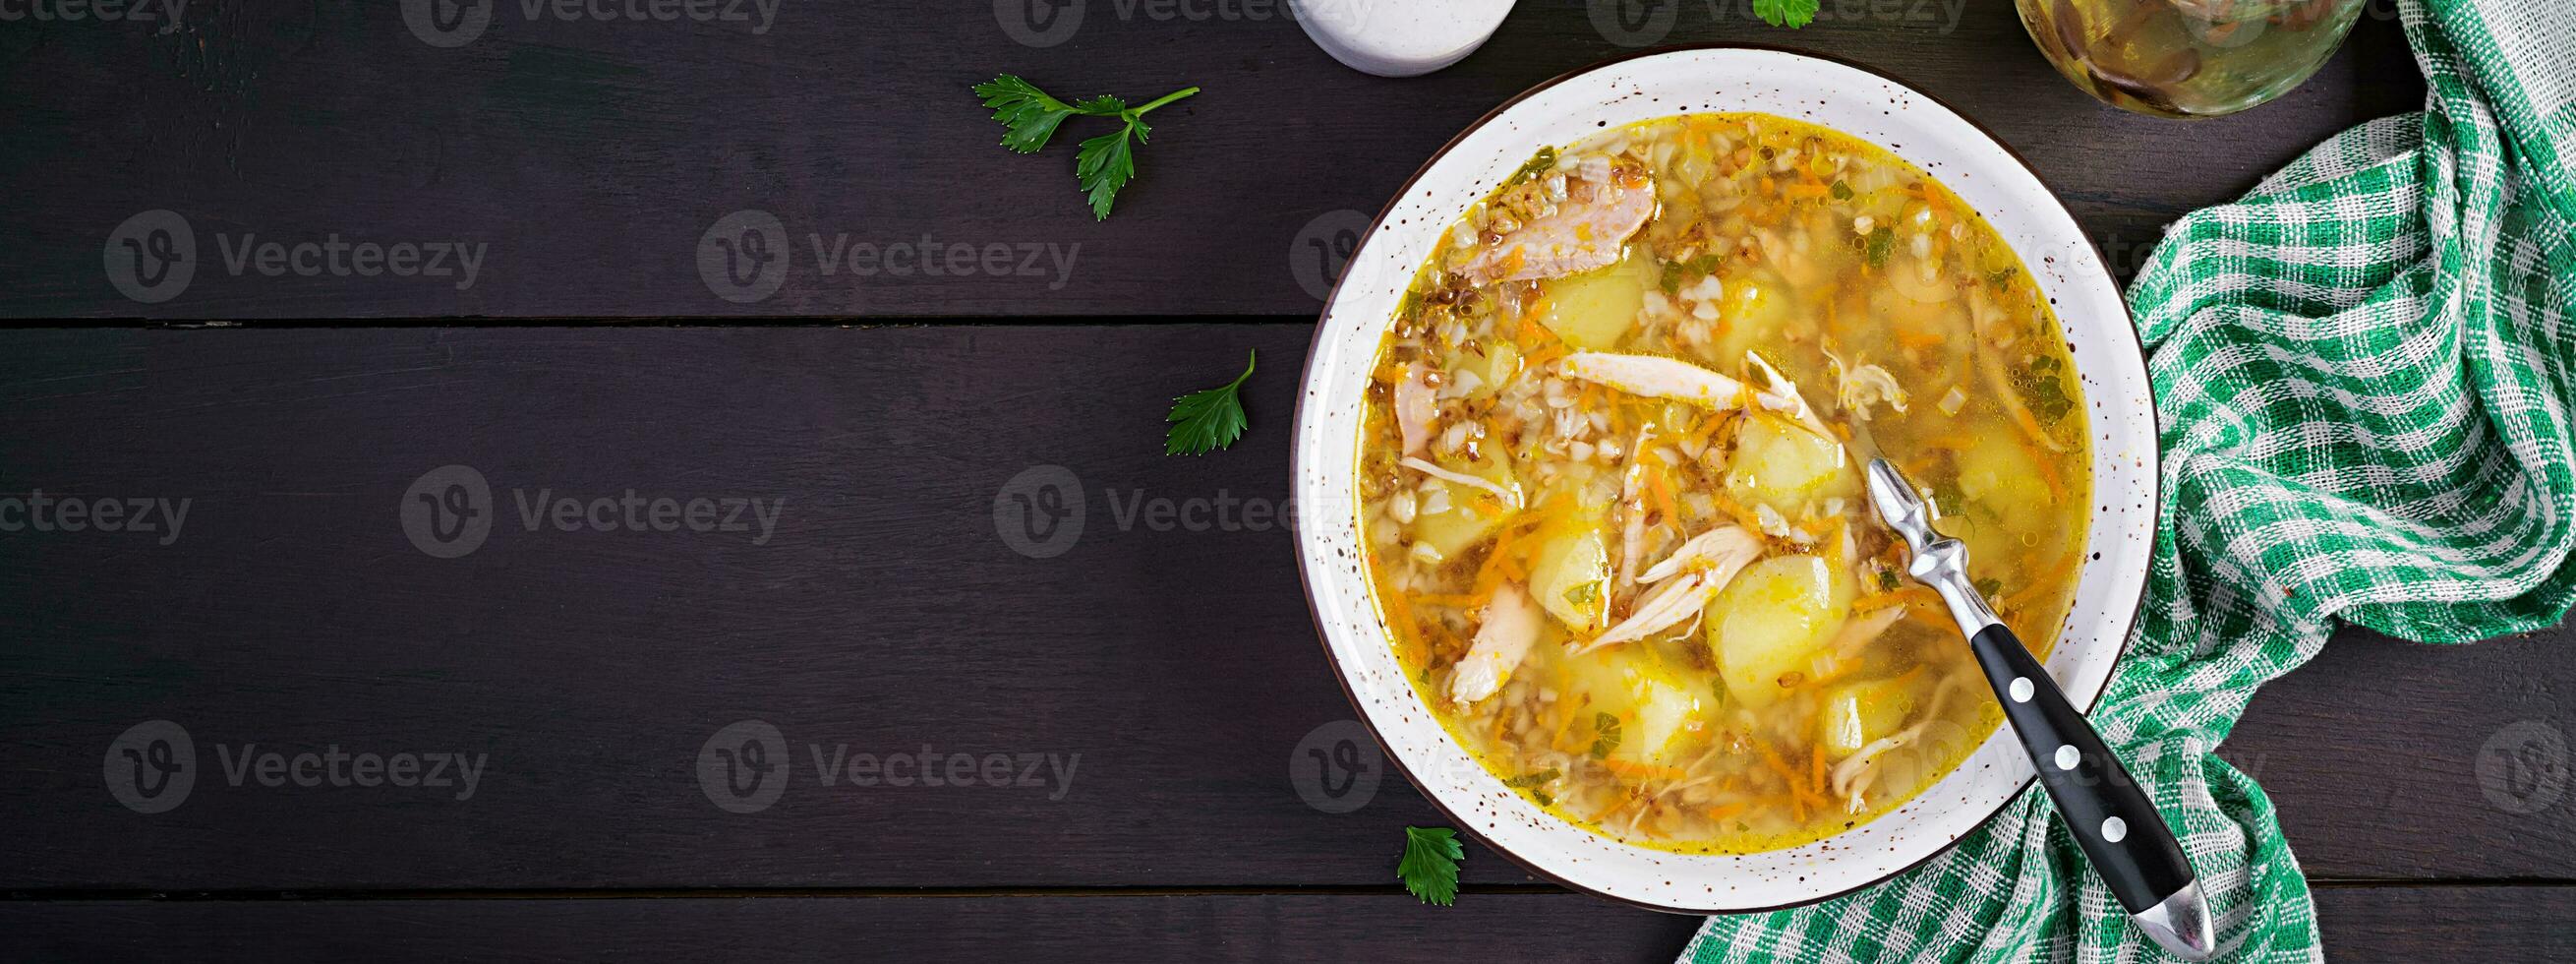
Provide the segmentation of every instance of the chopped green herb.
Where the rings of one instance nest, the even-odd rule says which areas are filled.
[[[1203,454],[1211,450],[1227,448],[1248,428],[1248,419],[1239,396],[1239,388],[1253,372],[1258,357],[1256,351],[1248,360],[1246,370],[1233,381],[1223,386],[1178,397],[1167,416],[1168,424],[1166,454]]]
[[[1660,289],[1667,295],[1676,294],[1680,288],[1685,269],[1684,263],[1678,262],[1665,262],[1662,266],[1659,282]]]
[[[1801,28],[1813,21],[1819,6],[1819,0],[1753,0],[1753,10],[1756,16],[1772,26],[1778,27]]]
[[[2066,391],[2058,359],[2041,355],[2026,366],[2010,372],[2009,379],[2031,413],[2044,423],[2054,425],[2074,410],[2075,404]]]
[[[1199,92],[1194,86],[1131,109],[1120,98],[1108,95],[1070,104],[1049,95],[1018,76],[1006,74],[972,88],[1007,129],[1001,144],[1018,153],[1035,153],[1045,147],[1065,120],[1075,115],[1117,118],[1123,123],[1119,131],[1083,140],[1077,153],[1076,176],[1098,220],[1108,217],[1117,192],[1135,177],[1133,145],[1147,141],[1152,129],[1141,120],[1144,114]]]
[[[1884,268],[1892,251],[1893,243],[1893,232],[1891,228],[1882,226],[1874,229],[1866,236],[1864,249],[1866,261],[1871,268]]]
[[[1981,595],[1991,599],[2002,594],[2002,585],[1998,579],[1990,578],[1979,579],[1974,582],[1974,587]]]
[[[1600,599],[1600,584],[1587,582],[1568,589],[1563,594],[1563,598],[1575,607],[1589,607]]]
[[[1622,725],[1615,715],[1605,712],[1596,713],[1596,738],[1590,748],[1589,755],[1594,759],[1604,759],[1617,750],[1622,740]]]
[[[1561,777],[1561,771],[1555,767],[1544,770],[1528,773],[1504,780],[1505,785],[1517,789],[1534,789]]]
[[[1901,584],[1897,573],[1891,569],[1880,569],[1878,581],[1882,591],[1893,591],[1899,588]]]
[[[1991,286],[1999,290],[2007,288],[2016,273],[2014,269],[2008,268],[2002,268],[1989,273],[1985,278]]]
[[[1396,872],[1407,890],[1425,903],[1450,907],[1454,902],[1457,890],[1459,861],[1464,859],[1463,847],[1452,829],[1407,826],[1405,847]]]
[[[1559,156],[1554,147],[1543,147],[1531,159],[1514,172],[1512,176],[1506,180],[1504,186],[1509,187],[1552,172],[1559,163]]]
[[[1852,197],[1854,192],[1845,181],[1838,179],[1831,184],[1830,193],[1833,199],[1839,201],[1848,200]]]

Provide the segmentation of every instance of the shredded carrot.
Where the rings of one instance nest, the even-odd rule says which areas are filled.
[[[1712,806],[1706,813],[1707,818],[1711,820],[1724,820],[1740,815],[1748,809],[1746,804],[1741,802]]]
[[[1828,188],[1822,184],[1812,183],[1800,183],[1787,186],[1784,190],[1786,196],[1795,199],[1824,198],[1829,192]]]
[[[1854,614],[1863,614],[1896,605],[1909,605],[1917,601],[1929,603],[1938,601],[1937,594],[1927,587],[1915,584],[1868,595],[1854,602]]]
[[[1648,490],[1656,505],[1666,519],[1678,523],[1681,518],[1677,502],[1677,498],[1670,483],[1663,473],[1650,470],[1647,475]]]
[[[1639,779],[1652,779],[1677,780],[1686,776],[1685,772],[1677,768],[1621,760],[1613,758],[1601,761],[1606,768],[1619,775]]]
[[[1938,331],[1919,331],[1899,325],[1894,328],[1894,337],[1902,348],[1923,348],[1936,347],[1945,343],[1948,339]]]
[[[1446,595],[1418,594],[1412,597],[1413,601],[1430,605],[1469,608],[1481,605],[1488,597],[1471,594],[1452,594]]]
[[[1826,772],[1823,747],[1819,744],[1810,747],[1812,751],[1811,758],[1812,790],[1821,800],[1824,793]]]

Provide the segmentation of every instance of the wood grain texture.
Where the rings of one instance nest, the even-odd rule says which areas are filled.
[[[0,221],[0,317],[284,318],[1311,314],[1320,304],[1291,271],[1308,225],[1332,211],[1375,212],[1436,148],[1492,107],[1543,79],[1618,54],[1581,1],[1523,2],[1483,50],[1436,76],[1401,81],[1368,77],[1333,64],[1284,16],[1218,17],[1216,3],[1096,0],[1067,42],[1038,49],[1014,41],[988,3],[815,3],[773,0],[773,22],[566,22],[514,0],[487,0],[497,19],[464,47],[434,48],[407,29],[401,4],[195,2],[172,33],[151,24],[11,21],[0,33],[0,181],[12,189]],[[2133,269],[2175,215],[2234,196],[2314,143],[2363,120],[2421,108],[2422,84],[2384,2],[2316,77],[2278,102],[2232,118],[2186,124],[2131,115],[2093,102],[2049,70],[2007,2],[1829,2],[1827,19],[1796,33],[1753,23],[1741,0],[1662,0],[1677,14],[1663,41],[1785,43],[1872,65],[1956,105],[2026,156],[2123,272]],[[1114,92],[1137,100],[1195,84],[1206,92],[1154,115],[1157,133],[1111,220],[1094,224],[1074,188],[1071,134],[1041,157],[1012,156],[967,87],[1009,70],[1069,97]],[[459,243],[482,251],[476,278],[264,274],[240,253],[261,242],[329,242]],[[718,218],[748,208],[775,214],[793,251],[782,290],[753,305],[720,301],[698,274],[696,246]],[[198,245],[195,278],[166,303],[130,302],[106,278],[106,252],[121,223],[153,209],[179,213]],[[1014,246],[996,268],[824,275],[809,241],[873,245]]]
[[[1576,894],[1468,894],[1450,908],[1423,907],[1404,895],[1177,895],[913,898],[778,897],[774,898],[533,899],[217,902],[90,901],[0,904],[0,926],[12,956],[44,960],[154,959],[298,961],[383,960],[846,961],[850,960],[965,961],[1036,959],[1064,961],[1487,962],[1632,962],[1669,960],[1685,947],[1699,920],[1634,910]],[[2338,962],[2559,961],[2576,954],[2576,898],[2567,887],[2321,887],[2315,894],[2329,958]]]
[[[9,332],[0,344],[0,494],[193,500],[178,539],[126,532],[0,531],[0,626],[1,890],[1375,886],[1389,881],[1402,827],[1440,818],[1398,778],[1349,814],[1310,808],[1296,785],[1319,774],[1300,740],[1353,714],[1315,641],[1285,530],[1239,504],[1283,497],[1291,399],[1309,329],[1298,324],[741,330],[659,328]],[[2268,785],[2310,874],[2362,878],[2575,878],[2576,802],[2480,775],[2480,759],[2519,722],[2576,728],[2576,670],[2556,629],[2533,638],[2442,648],[2348,636],[2261,696],[2226,752]],[[772,534],[527,528],[519,499],[621,497],[784,499]],[[240,760],[337,748],[347,753],[456,752],[486,757],[477,789],[266,785]],[[821,786],[813,754],[902,755],[1057,755],[1071,779],[1010,786]],[[462,558],[432,558],[407,537],[399,510],[416,479],[450,463],[476,467],[492,489],[489,540]],[[200,771],[181,806],[146,816],[119,804],[107,785],[119,734],[151,719],[177,722],[192,736]],[[750,814],[719,809],[696,768],[717,730],[746,719],[776,726],[793,767],[775,803]],[[1198,459],[1160,456],[1161,415],[1171,395],[1231,378],[1249,348],[1263,360],[1247,388],[1253,431],[1235,450]],[[1086,524],[1063,555],[1031,559],[1004,542],[993,507],[1013,477],[1049,464],[1076,476]],[[1471,847],[1470,882],[1526,882],[1505,859]]]

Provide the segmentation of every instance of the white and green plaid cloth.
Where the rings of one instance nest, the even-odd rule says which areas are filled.
[[[2400,13],[2430,87],[2425,113],[2368,123],[2324,143],[2234,203],[2192,213],[2173,226],[2128,294],[2159,400],[2164,501],[2141,626],[2093,721],[2147,787],[2193,859],[2218,922],[2222,960],[2302,961],[2322,958],[2310,893],[2264,790],[2213,754],[2259,686],[2316,655],[2338,621],[2424,642],[2459,642],[2557,624],[2576,595],[2576,464],[2568,418],[2576,403],[2576,240],[2576,11],[2563,0],[2400,0]],[[1683,961],[2163,961],[2089,867],[2041,792],[2033,788],[1950,851],[1882,885],[1801,910],[1711,918],[1683,954]]]

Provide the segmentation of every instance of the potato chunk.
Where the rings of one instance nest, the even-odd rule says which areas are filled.
[[[1547,282],[1541,323],[1570,346],[1582,350],[1610,350],[1618,344],[1642,311],[1644,291],[1654,284],[1652,258],[1632,249],[1620,261],[1605,269]]]
[[[1841,443],[1772,415],[1758,414],[1747,419],[1739,432],[1737,450],[1725,477],[1729,495],[1741,502],[1766,504],[1792,519],[1802,517],[1813,503],[1829,497],[1853,498],[1859,491],[1857,475]]]
[[[1533,562],[1531,573],[1533,591],[1541,606],[1571,630],[1585,634],[1601,628],[1605,620],[1609,569],[1605,543],[1598,526],[1558,533],[1543,546]]]
[[[1834,687],[1825,693],[1823,707],[1819,715],[1819,741],[1828,753],[1838,758],[1849,756],[1868,744],[1902,729],[1907,719],[1915,711],[1915,694],[1896,678],[1853,682]]]
[[[1611,759],[1667,766],[1677,764],[1691,743],[1686,737],[1705,728],[1707,712],[1711,706],[1704,679],[1694,687],[1689,676],[1664,663],[1649,651],[1633,648],[1619,648],[1563,658],[1570,660],[1565,677],[1571,685],[1570,698],[1581,699],[1588,710],[1608,714],[1619,721],[1617,742],[1606,755]]]
[[[1779,556],[1753,564],[1735,577],[1712,604],[1705,632],[1731,696],[1754,708],[1767,706],[1798,681],[1788,675],[1804,667],[1817,650],[1832,640],[1847,614],[1853,588],[1821,556]]]

